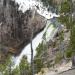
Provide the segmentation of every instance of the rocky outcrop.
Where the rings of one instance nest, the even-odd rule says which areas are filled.
[[[51,26],[53,24],[56,30],[53,30],[55,31],[51,33],[51,36],[49,41],[46,41],[45,39],[45,44],[47,48],[44,50],[47,50],[40,53],[42,56],[40,58],[42,57],[46,60],[43,60],[43,63],[47,65],[48,65],[48,68],[50,64],[50,68],[52,64],[52,66],[56,64],[63,63],[65,61],[66,63],[67,58],[65,54],[65,53],[69,46],[70,40],[70,33],[65,26],[60,24],[56,18],[53,19],[51,19]],[[44,37],[46,37],[47,34],[46,33]],[[43,39],[43,41],[44,41],[44,40]],[[46,54],[46,55],[45,56],[45,54]],[[40,56],[40,55],[39,54],[39,56]],[[41,60],[42,60],[42,59],[41,58]]]
[[[32,32],[33,30],[33,37],[35,37],[38,32],[39,32],[45,27],[46,23],[45,18],[39,15],[38,13],[33,10],[28,10],[24,13],[23,13],[20,11],[18,11],[18,4],[15,4],[15,2],[10,0],[0,0],[1,1],[0,4],[0,52],[2,52],[4,54],[12,53],[15,54],[19,54],[25,46],[29,43],[31,38]],[[35,12],[35,14],[33,13]]]
[[[68,49],[70,41],[70,33],[66,28],[65,26],[61,26],[60,31],[58,29],[58,31],[54,37],[53,36],[53,40],[50,40],[48,44],[48,54],[49,56],[48,61],[53,61],[51,64],[56,64],[55,61],[59,59],[57,57],[58,53],[61,53],[61,54],[59,54],[59,58],[60,56],[61,55],[62,57],[62,58],[60,62],[62,63],[64,60],[67,60],[67,58],[65,54],[65,51]],[[61,28],[62,28],[62,29],[61,30]],[[59,63],[58,62],[58,64],[59,64]],[[54,62],[54,63],[53,63],[53,62]]]

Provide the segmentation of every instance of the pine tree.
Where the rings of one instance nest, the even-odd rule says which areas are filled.
[[[28,61],[27,62],[27,57],[25,56],[24,55],[19,66],[20,70],[20,75],[29,75],[30,71],[30,67]]]
[[[66,27],[70,32],[70,44],[69,49],[71,49],[72,53],[72,58],[73,56],[72,61],[73,64],[71,65],[75,66],[75,21],[74,21],[72,16],[73,12],[73,5],[72,0],[66,0],[65,2],[61,4],[61,8],[60,13],[59,21],[66,26]]]

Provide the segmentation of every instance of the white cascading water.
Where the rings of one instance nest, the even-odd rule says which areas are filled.
[[[29,9],[31,9],[35,8],[39,14],[43,16],[47,19],[50,19],[54,17],[58,17],[59,15],[54,14],[56,13],[51,13],[51,11],[47,11],[47,8],[43,6],[42,2],[39,0],[40,1],[32,0],[15,0],[15,2],[19,4],[19,10],[22,10],[24,12]],[[34,53],[33,53],[35,57],[36,53],[36,48],[39,44],[40,43],[41,43],[43,39],[42,38],[45,31],[46,31],[47,37],[46,35],[46,39],[48,39],[49,41],[50,36],[55,29],[56,28],[53,28],[52,24],[48,29],[48,25],[51,23],[49,22],[50,23],[46,25],[45,29],[41,32],[33,39],[32,44],[33,42],[33,47]],[[15,58],[15,68],[18,64],[19,66],[20,61],[24,54],[25,55],[26,55],[28,59],[29,63],[31,59],[31,51],[30,44],[26,45],[28,46],[24,46],[26,47],[24,48],[19,56]],[[39,8],[39,9],[36,7],[37,5]],[[38,41],[38,39],[39,39],[39,40]]]
[[[33,9],[33,8],[37,10],[38,13],[48,19],[53,18],[54,15],[55,17],[59,16],[54,13],[51,13],[51,11],[47,11],[47,7],[43,6],[43,3],[39,0],[15,0],[15,3],[16,1],[19,5],[19,10],[23,10],[21,11],[24,12],[29,9]],[[37,7],[38,7],[38,8],[37,9]]]

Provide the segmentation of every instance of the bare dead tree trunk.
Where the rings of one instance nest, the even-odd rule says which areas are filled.
[[[33,52],[32,39],[33,41],[33,29],[32,27],[31,38],[31,69],[32,75],[34,75],[34,63]]]
[[[73,54],[72,61],[72,68],[75,68],[75,56]]]
[[[30,27],[31,31],[31,40],[30,38],[31,46],[31,75],[34,75],[34,63],[33,52],[33,48],[32,43],[33,37],[34,31],[33,33],[34,27],[33,26],[31,27],[30,25],[31,29]],[[35,14],[35,10],[32,11],[34,11],[32,17],[31,21],[33,21]]]
[[[9,75],[13,75],[11,73],[11,62],[9,65]]]
[[[32,75],[34,75],[34,64],[33,57],[33,53],[32,42],[31,43],[31,69]]]

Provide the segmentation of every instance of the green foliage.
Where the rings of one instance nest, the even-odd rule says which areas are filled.
[[[14,69],[12,71],[11,67],[12,67],[14,63],[12,63],[11,58],[11,56],[9,56],[6,60],[4,64],[0,64],[0,71],[2,74],[3,75],[11,75],[9,74],[14,75],[23,75],[28,74],[26,75],[31,75],[31,71],[30,66],[27,60],[27,58],[28,57],[24,56],[23,57],[20,64],[18,65],[20,66],[18,66]]]
[[[12,71],[12,75],[20,75],[20,71],[19,67],[17,67]]]
[[[75,50],[75,24],[74,24],[71,30],[70,42],[70,43],[72,50]]]
[[[61,11],[59,12],[63,13],[67,13],[70,12],[70,3],[71,2],[67,1],[61,4]]]
[[[72,25],[72,21],[71,12],[72,7],[71,9],[71,4],[69,0],[61,4],[61,8],[60,12],[61,14],[59,18],[58,17],[59,22],[60,22],[65,25],[67,29],[70,29]]]
[[[41,0],[45,6],[52,5],[53,3],[53,1],[51,0]]]
[[[67,29],[70,29],[72,27],[73,23],[71,20],[71,17],[68,15],[63,15],[65,16],[61,15],[60,16],[58,19],[58,21],[62,23],[63,25],[64,23],[64,27],[65,25]]]
[[[61,4],[61,11],[59,12],[63,15],[60,15],[60,17],[58,19],[61,23],[65,25],[66,27],[70,32],[70,48],[69,49],[71,50],[67,50],[66,53],[65,51],[66,57],[68,57],[68,58],[72,56],[72,52],[73,54],[75,51],[75,22],[72,17],[72,4],[71,0],[67,0],[67,1]],[[65,14],[62,14],[63,13]]]
[[[8,55],[4,62],[0,64],[0,72],[2,72],[3,73],[7,68],[11,62],[11,55]]]
[[[55,62],[55,64],[57,64],[62,60],[63,56],[61,52],[59,50],[56,55]]]
[[[43,35],[43,39],[46,40],[46,31]]]
[[[20,69],[28,69],[29,68],[28,64],[29,66],[27,59],[26,55],[25,57],[24,55],[23,57],[19,66],[20,66]]]
[[[43,52],[47,50],[47,49],[46,45],[42,42],[43,43],[40,43],[36,49],[37,53],[34,59],[34,61],[36,73],[40,72],[41,68],[45,67],[44,66],[43,63],[43,59],[41,55],[43,54]],[[45,52],[45,54],[46,54],[46,53]]]
[[[20,64],[19,63],[20,73],[22,75],[26,74],[29,75],[31,74],[30,66],[27,60],[27,58],[28,57],[24,56],[23,57]]]
[[[39,59],[34,60],[35,67],[36,73],[40,72],[41,68],[43,68],[43,62],[41,58]]]
[[[58,19],[58,21],[66,25],[67,25],[67,23],[69,20],[69,16],[65,16],[61,15],[60,16]]]
[[[41,55],[42,52],[47,50],[47,48],[45,44],[42,43],[44,42],[40,43],[36,49],[37,53],[36,56],[37,58],[40,54]]]
[[[68,50],[67,51],[66,49],[65,54],[67,58],[71,58],[72,56],[73,51],[70,49]]]
[[[3,74],[4,75],[9,75],[9,71],[7,70],[5,70]]]

